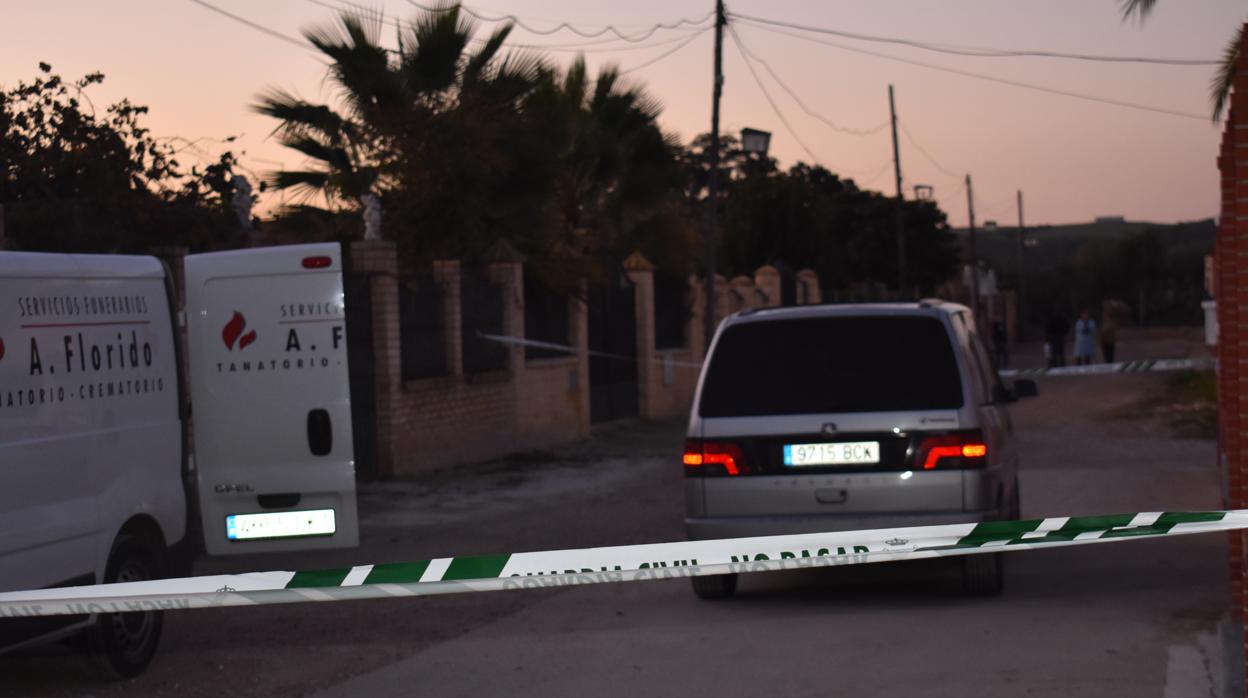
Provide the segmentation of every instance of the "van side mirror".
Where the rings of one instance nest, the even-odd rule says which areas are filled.
[[[1013,387],[1013,392],[1016,398],[1032,397],[1038,395],[1038,388],[1035,380],[1025,379],[1019,379],[1014,382]]]

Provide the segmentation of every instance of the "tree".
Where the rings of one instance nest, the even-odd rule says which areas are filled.
[[[726,165],[722,176],[719,256],[726,274],[751,274],[759,265],[780,263],[792,269],[813,268],[827,288],[845,288],[854,283],[889,281],[896,278],[895,200],[878,193],[861,190],[851,179],[844,179],[820,166],[798,163],[780,172],[774,159],[745,154],[731,136],[721,139],[721,161]],[[958,267],[958,250],[943,213],[932,202],[908,201],[903,206],[904,225],[908,236],[907,254],[915,284],[929,292],[953,275]],[[709,157],[709,138],[704,134],[694,139],[682,159],[686,170],[685,193],[690,214],[702,221],[708,201],[705,186]]]
[[[694,242],[692,229],[680,216],[678,145],[657,127],[658,103],[610,67],[591,78],[582,59],[563,72],[532,52],[503,52],[510,24],[495,30],[474,53],[466,50],[478,27],[455,4],[423,11],[401,29],[398,52],[387,51],[378,41],[384,23],[380,15],[341,14],[333,26],[304,32],[310,43],[333,60],[329,75],[342,91],[340,107],[307,103],[277,89],[262,96],[255,109],[281,121],[277,131],[283,143],[309,157],[306,170],[273,174],[274,186],[302,191],[306,202],[322,202],[332,211],[358,211],[365,192],[380,194],[386,211],[385,235],[396,241],[409,264],[440,257],[472,258],[503,238],[555,277],[571,275],[572,284],[590,272],[584,261],[603,254],[621,256],[637,249],[670,268],[688,267]],[[307,207],[294,211],[302,221],[333,225],[333,215]]]
[[[6,234],[18,249],[69,252],[144,251],[155,245],[185,245],[199,249],[228,244],[241,234],[229,206],[237,162],[228,150],[204,170],[194,167],[187,173],[177,159],[178,149],[170,139],[156,139],[140,121],[148,108],[123,100],[98,113],[86,93],[105,78],[97,72],[68,83],[41,62],[37,78],[0,92],[0,198],[6,220]]]
[[[1216,123],[1220,121],[1228,103],[1240,57],[1240,49],[1243,39],[1243,25],[1241,25],[1224,49],[1222,62],[1210,85],[1210,100],[1212,108],[1212,120]],[[1157,0],[1119,0],[1124,22],[1134,19],[1143,22],[1155,7]]]
[[[310,43],[331,59],[330,78],[340,88],[341,108],[309,103],[277,88],[261,96],[254,110],[282,121],[276,130],[283,144],[309,157],[308,169],[271,175],[273,186],[303,193],[305,202],[321,199],[332,209],[360,210],[362,198],[371,192],[383,198],[389,229],[401,236],[419,228],[426,232],[406,247],[432,253],[454,254],[481,241],[492,220],[511,212],[485,206],[480,198],[501,193],[497,183],[484,181],[499,173],[511,174],[507,181],[523,191],[518,163],[504,152],[510,144],[526,144],[515,131],[514,106],[536,85],[545,64],[532,54],[501,54],[511,24],[496,29],[476,52],[466,51],[477,26],[454,5],[423,12],[399,31],[399,50],[391,53],[379,41],[385,23],[383,15],[343,12],[332,25],[304,32]],[[522,217],[532,221],[538,216],[529,210]]]

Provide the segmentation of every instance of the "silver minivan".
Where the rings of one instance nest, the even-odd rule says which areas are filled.
[[[1019,518],[1018,457],[1005,404],[1037,391],[1033,381],[1018,381],[1011,390],[1001,383],[966,307],[940,301],[913,303],[826,305],[744,311],[724,320],[714,338],[693,403],[683,455],[688,537],[693,540],[989,521]],[[966,588],[973,593],[996,594],[1003,588],[1000,554],[961,557]],[[736,575],[694,577],[694,590],[701,598],[723,598],[735,593]]]

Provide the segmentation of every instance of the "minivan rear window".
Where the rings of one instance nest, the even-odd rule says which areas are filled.
[[[702,418],[831,413],[958,409],[963,403],[960,377],[946,326],[937,318],[919,316],[843,316],[747,322],[726,328],[711,358],[698,409]]]

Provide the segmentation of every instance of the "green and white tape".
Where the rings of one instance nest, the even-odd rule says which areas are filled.
[[[1014,551],[1244,529],[1248,527],[1248,510],[1169,512],[1055,518],[651,544],[434,559],[297,572],[281,571],[209,576],[0,593],[0,618],[352,600],[639,581],[733,573],[746,573]]]
[[[1052,368],[1003,369],[998,372],[1001,377],[1056,376],[1089,375],[1121,373],[1133,373],[1157,371],[1197,370],[1211,369],[1216,365],[1213,359],[1183,359],[1138,360],[1122,362],[1068,366]]]

